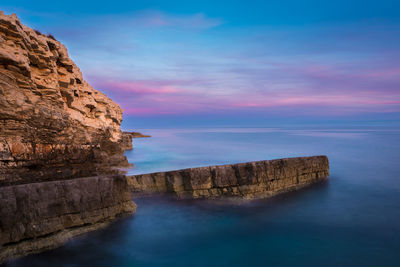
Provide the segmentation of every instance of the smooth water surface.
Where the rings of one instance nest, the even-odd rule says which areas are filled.
[[[73,240],[59,249],[23,258],[11,264],[17,266],[242,266],[400,266],[400,129],[379,127],[348,127],[342,128],[239,128],[197,129],[173,129],[141,130],[147,134],[152,134],[152,138],[134,139],[134,150],[125,153],[135,166],[129,173],[134,174],[191,167],[287,157],[326,154],[330,158],[331,174],[329,181],[295,192],[269,199],[250,201],[180,200],[161,196],[135,199],[138,209],[136,215],[118,220],[106,229],[87,234]]]

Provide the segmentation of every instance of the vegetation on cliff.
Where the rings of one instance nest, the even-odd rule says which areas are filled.
[[[92,88],[83,78],[79,69],[69,57],[66,47],[50,35],[45,35],[22,24],[15,14],[7,16],[0,12],[0,184],[26,183],[30,181],[89,176],[101,173],[116,173],[113,167],[127,164],[120,143],[122,139],[121,124],[123,111],[119,106],[102,93]]]

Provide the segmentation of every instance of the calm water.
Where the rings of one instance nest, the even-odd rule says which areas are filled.
[[[119,220],[106,229],[91,233],[75,239],[59,249],[24,258],[13,263],[14,266],[121,266],[308,266],[400,266],[400,128],[349,127],[332,129],[312,129],[268,128],[141,130],[147,134],[152,134],[152,138],[134,140],[135,149],[126,154],[136,167],[130,173],[141,173],[190,167],[286,157],[327,154],[331,164],[331,175],[329,181],[303,190],[269,199],[243,202],[233,202],[198,200],[182,201],[164,197],[135,199],[139,209],[134,216]]]

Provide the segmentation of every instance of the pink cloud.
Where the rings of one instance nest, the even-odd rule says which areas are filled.
[[[129,94],[137,95],[160,94],[171,94],[178,93],[180,90],[171,85],[165,84],[160,84],[159,82],[149,81],[104,81],[98,78],[97,78],[95,82],[97,85],[102,87],[107,88],[108,91],[112,91],[120,93],[124,92]]]
[[[394,68],[392,69],[381,70],[375,71],[370,71],[363,74],[362,76],[368,78],[395,78],[399,79],[400,75],[400,68]]]
[[[132,15],[131,23],[136,26],[159,27],[171,27],[187,29],[206,29],[215,27],[224,24],[222,20],[218,18],[208,18],[205,14],[201,13],[192,14],[188,15],[182,15],[170,14],[158,11],[153,10],[151,11],[143,11]]]
[[[343,115],[364,113],[398,112],[400,111],[399,69],[389,66],[342,64],[335,64],[327,62],[315,63],[306,61],[293,63],[277,62],[271,64],[259,65],[255,68],[228,68],[218,72],[218,76],[211,75],[207,72],[199,72],[192,76],[187,76],[176,73],[175,79],[123,80],[112,79],[100,76],[92,76],[91,80],[96,88],[110,93],[112,97],[124,108],[126,113],[132,115],[180,114],[235,112],[254,110],[260,113],[281,110],[285,112],[296,114],[338,114]],[[189,64],[184,68],[191,68]]]
[[[125,81],[103,80],[100,76],[95,79],[96,88],[110,92],[112,96],[125,110],[127,114],[136,115],[181,114],[209,112],[251,110],[267,110],[285,108],[296,108],[305,112],[309,109],[318,107],[322,110],[330,110],[335,113],[354,113],[370,111],[379,112],[400,111],[400,93],[393,95],[377,89],[367,91],[356,87],[346,91],[344,87],[339,90],[330,89],[335,83],[338,87],[341,83],[334,82],[336,75],[334,70],[327,71],[327,68],[305,67],[305,70],[301,69],[297,73],[308,73],[310,69],[314,72],[322,70],[330,75],[326,76],[322,75],[317,81],[330,81],[326,91],[319,82],[315,84],[290,84],[286,89],[264,91],[260,90],[232,91],[227,91],[223,94],[216,94],[209,88],[193,87],[197,83],[203,83],[197,76],[194,80],[137,80]],[[353,74],[351,79],[355,79]]]
[[[251,101],[243,102],[240,101],[234,104],[234,106],[241,107],[268,107],[291,106],[305,106],[309,105],[318,106],[334,106],[338,107],[343,106],[353,106],[351,107],[374,105],[400,105],[400,101],[396,100],[381,99],[367,98],[363,98],[359,96],[351,96],[347,95],[335,96],[330,95],[326,96],[312,96],[308,96],[294,97],[284,97],[284,96],[267,101],[254,98],[252,103]]]
[[[142,107],[144,108],[138,107],[139,108],[131,107],[127,107],[129,108],[124,108],[124,114],[137,115],[151,115],[160,114],[158,109],[154,108],[150,108]]]

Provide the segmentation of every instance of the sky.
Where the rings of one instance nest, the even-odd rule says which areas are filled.
[[[81,69],[86,80],[95,88],[105,93],[124,108],[124,128],[198,125],[261,126],[283,123],[342,122],[351,121],[400,121],[400,1],[341,0],[331,1],[301,0],[245,1],[234,0],[228,1],[209,0],[197,1],[123,1],[119,0],[107,1],[59,1],[1,0],[0,7],[7,14],[16,13],[24,24],[46,33],[50,33],[67,46],[70,55]]]

